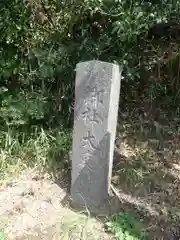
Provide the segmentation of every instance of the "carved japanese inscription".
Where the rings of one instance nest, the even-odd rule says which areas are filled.
[[[120,73],[118,65],[97,61],[86,62],[77,64],[76,71],[75,103],[74,114],[74,129],[73,138],[72,161],[72,167],[71,196],[73,201],[79,204],[86,204],[86,206],[98,206],[108,197],[109,185],[109,178],[111,177],[113,153],[116,128],[118,107],[120,88]]]

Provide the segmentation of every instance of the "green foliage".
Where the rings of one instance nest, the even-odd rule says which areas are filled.
[[[140,1],[97,0],[65,1],[29,0],[25,1],[19,0],[4,0],[0,2],[0,29],[1,33],[0,48],[0,131],[8,133],[11,129],[21,139],[28,135],[32,136],[34,129],[45,129],[50,131],[54,128],[63,127],[67,128],[72,127],[73,106],[74,92],[75,67],[78,62],[96,59],[113,62],[117,62],[123,66],[122,94],[121,95],[123,99],[134,99],[140,86],[144,86],[147,88],[145,94],[152,100],[164,96],[165,91],[171,94],[171,104],[177,106],[177,102],[179,98],[178,85],[174,83],[173,79],[166,81],[162,88],[154,88],[154,84],[148,83],[147,80],[154,70],[158,60],[157,53],[164,45],[164,41],[146,42],[146,34],[151,27],[155,24],[162,21],[168,22],[173,18],[178,16],[180,8],[180,1],[168,1],[164,0],[158,1]],[[172,86],[177,86],[172,91]]]
[[[46,169],[52,171],[53,174],[56,169],[61,169],[65,168],[68,163],[69,159],[69,152],[71,148],[71,132],[64,129],[60,131],[59,129],[52,131],[49,130],[47,131],[35,129],[31,134],[32,135],[22,134],[21,132],[13,130],[9,128],[8,132],[0,132],[0,144],[1,148],[0,155],[0,180],[5,178],[10,175],[18,174],[24,169],[28,167],[37,167],[41,170]]]
[[[147,239],[148,236],[146,231],[143,228],[142,222],[134,216],[135,215],[129,212],[124,213],[124,212],[119,213],[119,214],[112,217],[107,221],[106,226],[107,230],[115,235],[116,239],[123,240],[143,240]]]
[[[4,240],[4,236],[3,232],[0,232],[0,240]]]
[[[49,124],[66,123],[71,123],[72,115],[73,90],[74,82],[74,69],[77,62],[96,58],[107,61],[115,61],[124,66],[124,80],[134,82],[132,87],[136,85],[140,78],[140,69],[139,60],[144,53],[139,45],[140,37],[144,35],[153,24],[160,21],[166,21],[174,16],[179,12],[180,2],[168,1],[134,1],[113,1],[102,0],[94,1],[90,0],[78,1],[74,1],[73,4],[66,1],[59,3],[55,0],[49,1],[33,1],[29,0],[25,2],[18,0],[15,1],[9,0],[0,2],[0,30],[3,33],[0,40],[0,71],[1,75],[0,94],[2,105],[0,112],[0,120],[4,126],[11,125],[24,125],[28,126],[34,123],[34,119],[41,125],[45,123],[49,126]],[[150,61],[147,65],[152,68]]]
[[[2,225],[5,225],[0,222],[0,240],[4,240],[5,239],[4,234],[4,226]]]

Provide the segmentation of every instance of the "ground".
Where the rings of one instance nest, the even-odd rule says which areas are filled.
[[[15,180],[10,179],[6,182],[2,182],[0,190],[0,209],[1,229],[7,240],[20,240],[32,239],[30,240],[41,239],[47,240],[54,239],[87,239],[91,240],[98,239],[112,239],[112,237],[104,232],[103,225],[98,219],[73,211],[69,208],[61,204],[61,201],[66,197],[67,189],[66,179],[64,179],[58,184],[52,181],[47,174],[44,175],[32,169],[27,169],[20,177]]]
[[[9,240],[14,239],[97,239],[113,239],[113,236],[105,232],[104,227],[104,221],[108,216],[108,214],[131,211],[142,221],[150,239],[176,240],[180,239],[180,149],[180,124],[180,120],[174,115],[161,111],[157,108],[155,112],[146,114],[145,109],[142,107],[131,106],[129,105],[120,110],[114,156],[114,163],[112,181],[112,191],[114,195],[110,204],[115,208],[104,215],[92,217],[88,212],[84,215],[71,209],[66,203],[70,183],[69,177],[65,178],[64,176],[57,181],[53,181],[47,173],[40,173],[35,169],[28,169],[16,179],[9,179],[1,182],[0,193],[0,212],[1,228],[3,233]]]
[[[132,107],[126,106],[129,110],[124,113],[120,114],[118,132],[116,142],[113,177],[112,182],[117,189],[119,197],[122,202],[121,208],[125,211],[131,209],[139,218],[143,220],[150,235],[150,239],[180,239],[180,140],[180,119],[169,109],[167,113],[159,109],[157,105],[153,112],[145,112],[144,102],[140,108],[140,105]]]

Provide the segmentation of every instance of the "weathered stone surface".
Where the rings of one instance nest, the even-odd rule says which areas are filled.
[[[75,101],[74,118],[74,133],[73,138],[72,161],[71,197],[74,203],[86,205],[89,207],[99,207],[108,196],[109,189],[112,170],[113,154],[116,129],[117,117],[119,101],[120,85],[120,70],[118,65],[99,61],[91,61],[77,64],[76,73]]]

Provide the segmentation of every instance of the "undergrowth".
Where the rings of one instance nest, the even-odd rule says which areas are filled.
[[[110,232],[114,234],[117,240],[144,240],[148,239],[148,235],[147,231],[143,228],[143,224],[141,220],[136,217],[133,213],[129,212],[122,212],[117,215],[113,216],[109,218],[105,225],[108,232]]]
[[[125,102],[143,102],[145,110],[150,112],[154,103],[158,107],[174,109],[179,115],[179,103],[180,99],[179,88],[180,65],[179,60],[179,39],[180,35],[179,20],[180,1],[144,1],[136,0],[132,5],[132,1],[116,1],[98,0],[68,1],[44,0],[40,1],[2,0],[0,4],[0,30],[2,34],[0,41],[0,167],[0,175],[5,177],[8,172],[15,172],[29,165],[45,166],[49,164],[54,166],[52,159],[65,159],[69,148],[69,129],[72,129],[74,98],[75,67],[77,63],[94,59],[109,62],[115,62],[123,67],[121,94],[121,105]]]
[[[4,235],[4,227],[2,223],[0,221],[0,240],[5,240]]]
[[[44,129],[37,130],[33,133],[31,133],[27,138],[27,133],[21,135],[9,129],[8,133],[6,132],[1,132],[0,143],[1,148],[0,155],[0,179],[4,179],[10,175],[18,174],[24,169],[29,167],[33,167],[37,168],[41,170],[47,170],[53,173],[58,169],[64,171],[64,168],[66,171],[69,159],[69,152],[71,145],[71,132],[68,130],[64,130],[60,131],[59,129],[52,131],[48,130],[48,131],[42,130]]]
[[[0,231],[0,240],[4,240],[4,235],[2,231]]]

